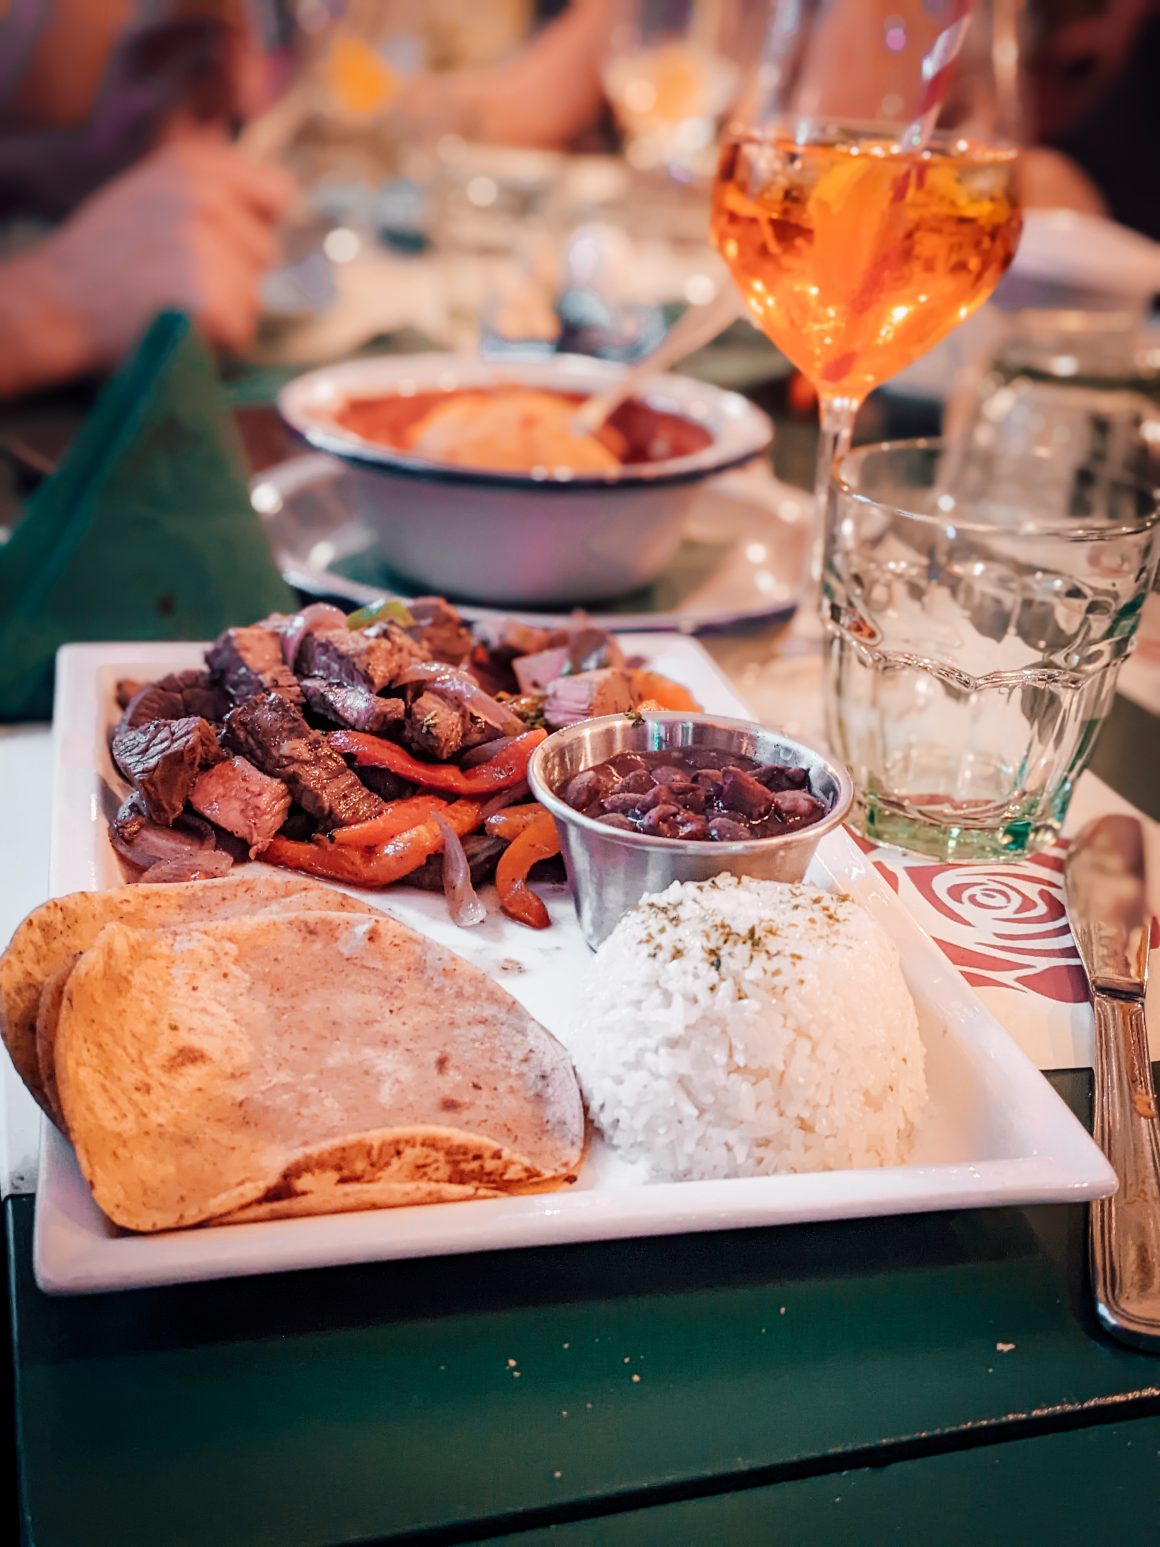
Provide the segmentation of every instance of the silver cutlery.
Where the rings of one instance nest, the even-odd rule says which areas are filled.
[[[649,354],[636,361],[609,387],[585,400],[574,415],[573,424],[577,434],[595,434],[613,412],[648,378],[666,371],[715,339],[743,314],[741,302],[733,288],[729,287],[704,304],[689,306]]]
[[[1143,828],[1135,817],[1114,815],[1088,823],[1071,845],[1065,867],[1065,896],[1073,934],[1088,977],[1095,1020],[1093,1075],[1094,1136],[1117,1174],[1120,1189],[1113,1196],[1091,1204],[1090,1259],[1097,1313],[1104,1328],[1117,1339],[1148,1351],[1160,1352],[1160,1120],[1149,1055],[1144,1003],[1151,924],[1146,888]]]

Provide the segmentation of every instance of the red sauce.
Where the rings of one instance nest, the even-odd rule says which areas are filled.
[[[664,412],[632,398],[619,407],[596,437],[625,465],[661,462],[690,455],[709,447],[713,437],[703,427],[679,415]],[[338,424],[365,439],[398,450],[408,450],[410,431],[433,409],[456,398],[487,391],[496,396],[528,389],[514,386],[510,389],[485,387],[350,399],[335,415]],[[585,394],[546,391],[545,395],[579,405]]]

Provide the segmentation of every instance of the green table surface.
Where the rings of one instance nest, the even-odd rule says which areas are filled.
[[[393,1264],[77,1299],[43,1297],[31,1277],[32,1199],[6,1202],[21,1527],[25,1541],[44,1547],[316,1547],[392,1541],[592,1544],[903,1543],[1154,1543],[1160,1541],[1160,1362],[1114,1345],[1094,1325],[1087,1280],[1085,1211],[1074,1207],[1008,1209],[679,1237]],[[1160,817],[1155,720],[1120,700],[1092,765],[1129,799]],[[788,414],[782,382],[749,392],[779,419],[774,461],[780,476],[808,483],[817,433],[810,418]],[[859,438],[927,432],[938,422],[931,407],[873,399],[862,414]],[[287,453],[285,438],[268,410],[248,409],[242,422],[256,467]],[[76,407],[51,401],[28,410],[28,437],[51,451],[76,422]],[[1049,1077],[1086,1121],[1087,1071]]]
[[[1114,1541],[1118,1547],[1154,1547],[1160,1533],[1160,1419],[1144,1417],[1134,1421],[1095,1425],[1081,1431],[980,1446],[935,1457],[850,1470],[579,1521],[488,1539],[491,1547],[651,1547],[655,1544],[727,1544],[731,1547],[848,1547],[852,1544],[954,1547],[1001,1547],[1050,1543],[1052,1547],[1092,1547]]]
[[[1160,1361],[1117,1346],[1096,1330],[1087,1290],[1085,1211],[1069,1206],[993,1210],[679,1237],[411,1262],[75,1299],[43,1297],[31,1278],[32,1202],[8,1201],[18,1425],[26,1535],[38,1547],[147,1547],[234,1543],[276,1547],[403,1540],[472,1541],[570,1522],[571,1541],[696,1541],[746,1539],[785,1508],[789,1535],[830,1517],[830,1498],[855,1478],[868,1542],[874,1519],[907,1506],[873,1482],[877,1468],[932,1481],[922,1509],[937,1512],[942,1468],[952,1466],[953,1488],[968,1493],[979,1447],[1034,1442],[1065,1471],[1085,1431],[1160,1414]],[[1063,1096],[1086,1118],[1088,1074],[1051,1076]],[[1073,1522],[1067,1494],[1039,1489],[1040,1507],[1061,1531]]]

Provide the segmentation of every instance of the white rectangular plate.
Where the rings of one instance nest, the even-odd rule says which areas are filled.
[[[850,839],[841,831],[823,840],[810,878],[850,893],[878,919],[896,943],[918,1011],[927,1054],[931,1100],[909,1164],[905,1166],[704,1182],[651,1183],[596,1139],[574,1189],[535,1195],[136,1236],[117,1231],[96,1208],[66,1140],[44,1123],[34,1250],[36,1278],[46,1292],[65,1293],[127,1288],[356,1262],[626,1237],[1001,1204],[1086,1200],[1112,1192],[1115,1176],[1088,1134],[917,925]],[[51,882],[53,893],[113,886],[123,879],[106,835],[102,782],[117,783],[106,748],[116,679],[123,676],[148,678],[198,661],[196,646],[82,645],[61,650],[58,668]],[[566,1043],[569,1010],[590,957],[577,929],[566,887],[544,888],[554,926],[543,933],[526,930],[493,911],[484,925],[463,931],[450,924],[442,897],[400,887],[373,897],[386,911],[479,964]],[[699,644],[682,636],[624,636],[625,647],[685,684],[714,712],[744,715],[745,709]]]

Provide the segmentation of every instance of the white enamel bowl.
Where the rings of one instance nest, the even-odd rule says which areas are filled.
[[[651,379],[638,396],[654,408],[685,417],[704,427],[713,438],[704,449],[686,456],[573,478],[540,469],[527,474],[495,473],[436,463],[371,442],[339,426],[334,415],[348,399],[510,384],[589,393],[616,378],[622,367],[582,357],[558,356],[540,361],[496,362],[434,353],[361,359],[310,372],[288,383],[277,397],[281,417],[305,442],[342,460],[351,472],[349,496],[359,517],[375,532],[386,564],[418,589],[496,605],[546,606],[600,601],[651,583],[670,562],[679,544],[687,507],[699,484],[750,461],[768,447],[773,433],[768,417],[739,395],[674,374]]]

